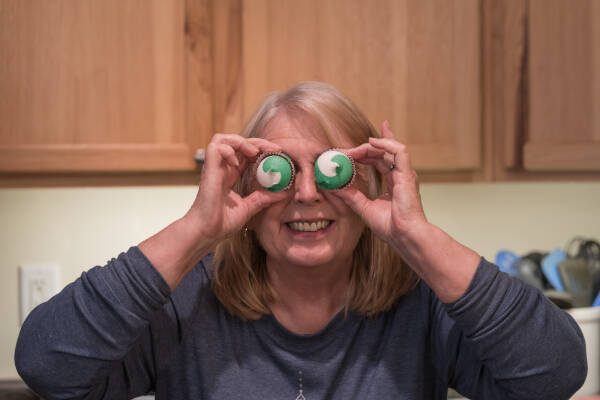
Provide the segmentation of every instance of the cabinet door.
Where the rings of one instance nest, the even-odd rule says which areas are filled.
[[[3,57],[0,69],[0,172],[182,171],[196,169],[193,157],[196,147],[212,134],[210,127],[211,89],[199,79],[190,80],[190,64],[194,66],[191,71],[212,71],[209,59],[198,54],[205,49],[210,54],[210,38],[196,37],[193,48],[189,50],[189,30],[211,32],[195,27],[193,18],[186,21],[186,12],[192,9],[192,17],[206,14],[206,1],[201,1],[187,10],[184,0],[123,1],[119,0],[88,1],[70,0],[37,1],[3,0],[0,4],[0,47]]]
[[[332,84],[353,99],[377,127],[387,118],[399,140],[407,144],[416,168],[423,171],[472,170],[480,167],[481,110],[480,59],[480,5],[478,0],[445,1],[351,0],[244,0],[242,4],[242,86],[241,114],[245,120],[269,91],[283,89],[301,80],[321,80]]]
[[[547,170],[570,171],[600,170],[600,2],[593,0],[570,1],[566,0],[531,0],[529,4],[530,23],[529,36],[530,68],[529,72],[530,86],[529,106],[530,114],[528,136],[524,149],[524,167],[530,170]]]

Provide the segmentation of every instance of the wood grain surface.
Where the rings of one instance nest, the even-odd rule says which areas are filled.
[[[60,0],[45,2],[7,0],[0,2],[0,44],[5,62],[0,64],[0,140],[0,171],[108,171],[149,170],[153,165],[160,170],[188,170],[196,168],[191,158],[175,160],[173,148],[179,155],[187,145],[189,154],[194,154],[186,128],[186,105],[185,88],[186,58],[184,34],[185,6],[184,1],[89,1]]]
[[[481,164],[481,96],[480,5],[477,0],[455,1],[429,1],[425,2],[388,0],[366,1],[356,0],[308,1],[278,0],[243,0],[243,114],[246,119],[268,91],[285,89],[296,82],[304,80],[321,80],[331,83],[354,100],[378,129],[383,120],[388,119],[398,139],[408,144],[415,166],[421,170],[466,170],[479,168]]]
[[[592,0],[581,0],[574,3],[562,0],[531,0],[529,4],[530,24],[529,52],[530,66],[530,115],[528,135],[524,150],[524,165],[527,170],[600,170],[600,45],[600,2]]]

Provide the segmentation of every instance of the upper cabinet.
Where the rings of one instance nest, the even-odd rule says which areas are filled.
[[[474,170],[481,167],[481,64],[480,5],[478,0],[445,1],[349,0],[243,0],[242,5],[242,62],[243,68],[241,113],[245,118],[257,107],[266,93],[287,88],[296,82],[304,80],[320,80],[333,84],[354,101],[378,129],[384,120],[388,120],[397,138],[408,145],[415,167],[422,171]]]
[[[397,138],[406,144],[423,181],[600,179],[600,2],[592,0],[510,0],[494,1],[468,0],[200,0],[96,1],[59,0],[35,2],[0,0],[0,49],[4,60],[0,65],[0,185],[44,185],[52,182],[81,184],[83,177],[99,183],[196,183],[198,178],[194,150],[205,147],[215,132],[237,132],[268,92],[285,89],[300,80],[328,81],[354,100],[378,129],[387,118]]]
[[[600,170],[600,2],[595,0],[568,1],[564,0],[529,0],[529,83],[530,87],[529,108],[529,128],[524,150],[524,167],[529,170],[558,170],[573,171]]]
[[[210,55],[210,35],[204,39],[199,35],[190,38],[190,30],[208,32],[208,28],[198,29],[194,15],[204,15],[205,25],[210,26],[206,4],[187,9],[184,1],[124,1],[119,0],[85,1],[63,0],[34,2],[2,0],[0,4],[0,46],[3,61],[0,66],[0,170],[13,173],[171,171],[195,170],[193,155],[197,147],[209,139],[211,113],[210,60],[197,52],[203,48]],[[205,120],[199,123],[189,118],[191,112]],[[190,47],[190,40],[198,42],[196,48]],[[195,69],[189,70],[189,65],[195,63]],[[189,81],[200,82],[189,86]]]
[[[600,2],[592,0],[571,1],[567,0],[520,0],[520,1],[483,2],[484,138],[485,145],[484,170],[488,171],[487,180],[497,181],[600,180],[600,60]]]
[[[6,172],[81,172],[194,171],[193,149],[205,146],[215,131],[237,132],[267,92],[284,89],[301,80],[320,80],[330,82],[352,98],[377,127],[387,118],[398,138],[410,146],[415,166],[422,170],[473,170],[481,167],[480,13],[478,0],[421,2],[388,0],[283,1],[277,0],[169,1],[159,0],[143,2],[58,0],[50,2],[1,1],[0,41],[6,61],[0,69],[0,91],[7,94],[0,104],[0,170]]]

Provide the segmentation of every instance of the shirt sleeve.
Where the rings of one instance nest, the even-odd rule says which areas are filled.
[[[473,279],[464,295],[452,304],[443,304],[438,300],[434,301],[434,350],[444,377],[450,386],[466,397],[477,399],[523,399],[536,400],[567,399],[582,385],[587,373],[587,365],[584,339],[580,329],[571,316],[551,303],[539,290],[526,284],[520,280],[499,271],[497,267],[482,258]]]
[[[134,247],[102,267],[92,268],[47,302],[34,309],[23,324],[16,347],[15,360],[18,372],[31,389],[47,399],[67,398],[78,399],[123,399],[147,393],[153,383],[154,377],[150,322],[169,300],[170,290],[165,281],[138,248]]]

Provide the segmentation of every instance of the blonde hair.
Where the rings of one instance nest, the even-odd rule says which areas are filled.
[[[356,146],[368,141],[368,137],[379,137],[378,133],[370,122],[351,101],[332,86],[319,82],[301,82],[284,92],[275,92],[269,95],[249,120],[241,133],[242,137],[259,137],[269,122],[280,112],[311,117],[320,127],[332,146],[337,147],[335,132],[341,132]],[[213,292],[229,313],[244,320],[257,319],[270,312],[268,305],[276,299],[268,278],[265,252],[253,232],[249,230],[243,230],[235,233],[217,245],[215,257],[215,267],[212,285]],[[345,308],[360,315],[372,316],[390,309],[401,297],[409,292],[418,282],[417,276],[388,244],[375,236],[370,229],[365,228],[354,251]],[[383,178],[371,167],[366,167],[368,187],[368,197],[375,198],[381,194],[384,188]],[[252,168],[248,168],[234,188],[239,193],[244,196],[250,192]]]

